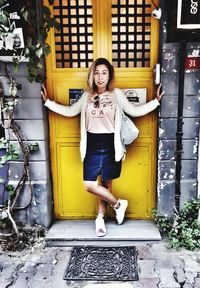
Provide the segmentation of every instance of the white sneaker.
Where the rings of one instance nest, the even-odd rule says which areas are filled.
[[[116,218],[117,222],[119,225],[122,224],[122,223],[124,219],[125,213],[128,205],[128,201],[126,200],[119,199],[118,202],[120,204],[119,208],[114,208],[114,209],[116,213]]]
[[[98,237],[102,237],[106,235],[106,230],[105,223],[103,217],[97,217],[95,221],[96,230],[96,234]]]

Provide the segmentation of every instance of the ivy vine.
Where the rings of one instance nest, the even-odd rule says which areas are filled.
[[[0,62],[1,66],[4,67],[5,72],[0,75],[0,85],[1,83],[1,78],[6,77],[9,88],[9,95],[4,95],[4,91],[3,87],[0,87],[1,113],[3,116],[0,123],[4,129],[11,129],[17,140],[19,148],[15,147],[10,141],[3,136],[0,140],[0,149],[6,152],[0,158],[0,168],[10,164],[9,162],[19,159],[19,154],[23,159],[23,172],[16,187],[14,187],[7,182],[7,179],[0,178],[0,182],[5,184],[6,199],[0,209],[0,228],[11,227],[11,232],[3,235],[9,236],[15,233],[19,238],[20,234],[14,219],[14,211],[27,208],[31,203],[33,195],[29,166],[30,153],[39,150],[38,143],[34,143],[28,144],[25,136],[22,130],[13,118],[14,111],[20,96],[21,84],[16,82],[15,78],[11,77],[9,74],[6,63]],[[44,5],[42,0],[30,1],[32,0],[16,0],[19,6],[19,15],[23,23],[24,47],[21,52],[21,54],[13,57],[12,62],[16,70],[19,69],[22,57],[27,59],[28,80],[31,82],[35,81],[40,82],[44,82],[44,59],[51,51],[49,44],[46,42],[49,30],[53,27],[59,30],[59,25],[51,14],[50,8]],[[7,5],[7,0],[0,0],[0,39],[13,32],[14,27],[10,25],[9,14],[6,10]],[[28,183],[30,195],[28,203],[22,207],[17,207],[16,204],[19,197],[24,189],[26,183]],[[53,0],[48,0],[49,4],[51,7],[54,3]]]

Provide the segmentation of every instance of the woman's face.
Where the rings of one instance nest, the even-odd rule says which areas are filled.
[[[106,65],[104,64],[100,64],[102,65],[97,65],[94,74],[94,82],[97,87],[97,91],[98,93],[102,93],[106,91],[107,90],[107,86],[109,79],[109,71]]]

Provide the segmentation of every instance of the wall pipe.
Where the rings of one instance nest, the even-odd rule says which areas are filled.
[[[183,130],[183,113],[184,93],[184,87],[185,69],[186,49],[186,42],[181,40],[180,45],[180,55],[179,60],[180,58],[179,71],[179,78],[178,109],[177,122],[176,143],[176,153],[175,157],[176,161],[175,182],[175,208],[178,212],[180,209],[181,183],[181,164],[183,148],[182,144]]]

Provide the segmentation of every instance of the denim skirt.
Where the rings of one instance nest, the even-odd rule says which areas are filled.
[[[87,132],[87,149],[86,154],[83,165],[83,177],[85,181],[96,181],[98,176],[101,175],[101,179],[104,181],[107,180],[111,180],[119,177],[121,172],[121,161],[117,162],[115,161],[114,138],[114,133],[96,134]]]

